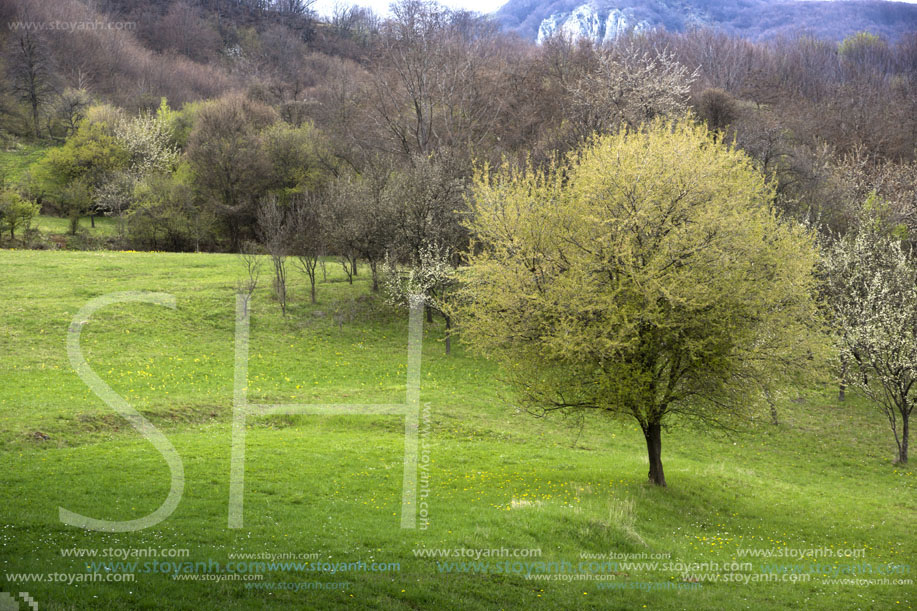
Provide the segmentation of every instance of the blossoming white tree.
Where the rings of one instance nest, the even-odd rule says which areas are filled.
[[[863,222],[861,230],[838,241],[827,250],[824,262],[825,280],[829,306],[839,333],[837,337],[841,360],[852,368],[847,374],[847,381],[879,406],[889,421],[897,446],[897,463],[904,464],[908,459],[909,417],[917,401],[917,262],[893,234],[884,230],[882,224],[874,220]]]
[[[420,299],[429,312],[435,311],[443,316],[445,323],[445,354],[451,354],[452,316],[447,306],[450,294],[457,286],[457,275],[454,263],[454,254],[449,247],[435,242],[428,242],[423,244],[414,260],[407,266],[397,266],[388,255],[383,264],[383,283],[390,302],[396,305],[409,306]]]
[[[180,152],[172,142],[172,135],[165,119],[168,108],[164,100],[159,113],[142,113],[130,119],[123,121],[115,127],[115,134],[121,144],[129,154],[129,164],[131,172],[136,176],[141,177],[154,173],[173,171],[179,160]]]

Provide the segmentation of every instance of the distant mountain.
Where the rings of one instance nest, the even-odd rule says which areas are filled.
[[[597,41],[610,41],[625,32],[662,28],[672,31],[681,31],[694,27],[709,27],[754,40],[771,38],[784,34],[803,32],[822,38],[839,40],[858,31],[868,31],[895,40],[906,33],[917,31],[917,4],[871,0],[822,2],[795,0],[773,1],[767,0],[538,0],[509,0],[495,15],[505,29],[516,32],[526,38],[541,41],[559,31],[575,38],[587,38]]]

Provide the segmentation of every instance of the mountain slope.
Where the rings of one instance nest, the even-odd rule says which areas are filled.
[[[813,2],[798,0],[771,2],[764,0],[739,0],[727,3],[710,0],[510,0],[495,15],[503,27],[528,39],[541,40],[558,31],[577,38],[590,38],[597,41],[610,40],[627,31],[663,28],[672,31],[681,31],[694,27],[711,27],[736,35],[755,40],[803,32],[822,38],[839,40],[853,33],[865,30],[895,40],[907,33],[917,31],[917,5],[900,2],[866,1]]]

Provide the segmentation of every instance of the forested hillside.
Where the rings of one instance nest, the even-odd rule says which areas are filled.
[[[605,46],[556,38],[538,46],[505,35],[487,18],[410,0],[396,6],[393,19],[382,20],[359,8],[340,10],[331,20],[317,20],[302,2],[253,3],[228,0],[88,4],[77,0],[7,0],[2,6],[3,91],[0,100],[0,130],[9,159],[22,144],[48,150],[5,178],[6,189],[58,216],[104,215],[117,218],[119,244],[135,248],[235,250],[257,237],[255,208],[267,197],[285,202],[346,200],[320,231],[328,248],[375,260],[395,242],[416,244],[433,235],[461,248],[464,237],[455,214],[474,163],[527,158],[537,165],[574,148],[593,132],[608,132],[658,116],[693,115],[751,154],[777,188],[780,208],[834,230],[845,228],[852,205],[877,188],[902,223],[913,223],[914,142],[917,135],[917,34],[892,42],[864,32],[837,43],[803,36],[756,43],[708,30],[675,33],[656,31],[623,37]],[[383,201],[398,201],[403,210],[380,209]],[[374,215],[372,238],[359,228]]]

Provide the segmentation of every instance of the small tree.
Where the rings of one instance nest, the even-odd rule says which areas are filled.
[[[17,192],[10,190],[4,190],[0,192],[0,230],[9,232],[11,239],[15,239],[15,233],[17,229],[29,230],[32,220],[39,214],[39,206],[30,201],[23,199]]]
[[[416,262],[423,248],[433,243],[452,249],[462,248],[467,242],[467,233],[459,220],[466,209],[466,183],[461,177],[463,168],[459,159],[447,151],[436,155],[412,157],[410,165],[392,176],[391,183],[386,185],[387,196],[391,202],[391,210],[385,214],[392,214],[393,233],[389,248],[394,256],[403,262]]]
[[[310,282],[310,300],[312,304],[316,304],[316,282],[317,268],[324,250],[324,237],[321,200],[314,193],[296,197],[291,211],[292,225],[291,245],[296,258],[296,263],[307,276]]]
[[[245,241],[242,246],[238,255],[245,269],[245,275],[241,280],[237,282],[236,292],[243,297],[243,305],[245,312],[247,312],[251,298],[258,285],[261,271],[261,260],[257,252],[258,244],[250,241]]]
[[[709,128],[716,131],[724,130],[735,120],[739,113],[739,108],[735,99],[726,91],[716,88],[709,88],[701,92],[696,103],[696,111],[700,119],[706,121]]]
[[[83,179],[76,179],[64,187],[60,195],[61,204],[67,215],[69,223],[69,231],[71,235],[76,235],[79,227],[79,222],[80,216],[88,212],[92,202],[90,190]]]
[[[64,136],[68,137],[75,133],[84,118],[91,103],[91,98],[87,91],[83,89],[75,89],[67,88],[59,97],[56,104],[55,113],[57,119],[62,125],[65,132]]]
[[[193,249],[199,251],[202,228],[199,207],[195,205],[194,193],[186,177],[182,177],[180,173],[173,174],[152,174],[137,183],[132,195],[131,209],[128,214],[127,224],[131,241],[148,248],[163,248],[179,251]]]
[[[334,231],[339,247],[350,249],[367,262],[371,275],[371,291],[379,291],[379,266],[396,240],[396,201],[400,201],[393,187],[391,169],[384,162],[371,165],[362,175],[342,177],[332,182],[328,189],[329,205],[335,211],[328,216],[335,221]]]
[[[260,238],[272,261],[274,272],[274,281],[273,286],[275,295],[280,305],[283,316],[286,316],[287,297],[286,278],[286,260],[290,247],[290,225],[285,218],[284,210],[278,205],[275,197],[271,197],[262,202],[258,209],[257,216]]]
[[[883,223],[867,220],[856,234],[846,236],[827,249],[823,264],[827,302],[838,332],[836,336],[841,363],[846,366],[845,381],[876,403],[889,421],[898,448],[896,463],[905,464],[908,460],[909,418],[917,401],[917,266],[911,252],[904,250],[899,239],[883,229]]]
[[[96,191],[96,207],[104,215],[117,218],[117,225],[118,237],[123,240],[126,233],[126,214],[134,200],[134,192],[138,182],[136,177],[128,171],[118,171],[111,174]]]
[[[598,137],[563,164],[544,171],[506,168],[495,173],[486,168],[478,172],[474,186],[472,230],[476,242],[454,308],[462,335],[469,345],[499,360],[523,403],[543,414],[553,410],[587,410],[636,419],[645,435],[651,483],[665,486],[661,454],[661,429],[676,417],[694,420],[707,427],[727,424],[752,406],[766,407],[765,395],[780,382],[790,382],[811,369],[818,346],[814,269],[818,259],[813,236],[801,226],[781,221],[772,208],[773,192],[745,154],[714,140],[705,126],[657,121],[640,132],[622,130],[613,136]]]
[[[331,183],[327,192],[328,204],[323,211],[323,223],[326,228],[326,237],[336,255],[349,284],[353,284],[353,278],[357,273],[357,263],[359,240],[359,227],[360,223],[359,201],[353,198],[344,181],[339,180]]]
[[[384,286],[390,301],[396,305],[408,306],[421,302],[431,312],[435,311],[443,316],[445,324],[445,351],[447,355],[451,353],[452,315],[449,305],[449,299],[457,284],[456,268],[453,262],[454,256],[448,247],[433,243],[426,243],[420,250],[415,261],[407,267],[398,267],[387,257],[383,264]]]

